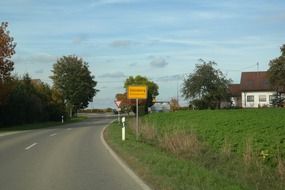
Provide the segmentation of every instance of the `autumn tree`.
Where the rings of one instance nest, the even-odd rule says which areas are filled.
[[[51,77],[54,83],[54,88],[61,93],[66,105],[69,109],[69,115],[72,116],[72,112],[82,108],[86,108],[98,91],[95,87],[96,87],[97,83],[94,79],[95,78],[91,73],[88,68],[88,63],[83,61],[83,59],[76,56],[64,56],[58,60],[53,66],[53,71],[52,69],[53,74]]]
[[[14,41],[13,37],[10,36],[10,32],[7,30],[8,24],[8,22],[2,22],[0,28],[0,82],[2,83],[9,79],[14,68],[14,64],[12,60],[11,59],[15,52],[16,43],[12,42]]]
[[[171,111],[175,111],[179,110],[180,106],[178,100],[175,98],[171,98],[170,103],[170,107]]]
[[[132,105],[132,101],[127,98],[127,93],[118,93],[118,95],[117,93],[115,97],[116,99],[116,100],[121,102],[119,108],[121,108],[122,112],[127,112],[128,114],[131,110],[133,103]]]
[[[183,84],[182,93],[185,99],[189,100],[192,104],[200,109],[211,108],[219,108],[221,102],[229,99],[228,94],[228,85],[230,82],[223,74],[219,69],[213,67],[217,65],[214,61],[207,62],[200,60],[202,63],[197,65],[194,73],[188,75],[188,78],[185,79]]]

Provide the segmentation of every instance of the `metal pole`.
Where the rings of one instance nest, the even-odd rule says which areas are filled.
[[[118,108],[118,121],[120,125],[120,110]]]
[[[139,129],[138,116],[138,107],[139,109],[138,104],[138,99],[136,99],[136,140],[138,140],[139,136]]]

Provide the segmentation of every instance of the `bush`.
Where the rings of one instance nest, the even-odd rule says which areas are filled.
[[[1,97],[1,100],[6,100],[1,102],[0,107],[0,126],[4,126],[22,124],[38,122],[47,121],[57,121],[61,120],[61,115],[65,115],[65,107],[61,101],[56,100],[52,97],[53,91],[49,86],[40,82],[35,83],[30,79],[28,75],[25,75],[22,80],[16,79],[6,85],[9,86],[9,93],[6,93],[5,96]]]

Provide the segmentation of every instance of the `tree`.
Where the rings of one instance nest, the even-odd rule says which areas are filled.
[[[50,88],[47,84],[45,84],[40,81],[32,80],[27,73],[23,77],[19,78],[15,77],[7,82],[3,83],[9,87],[9,94],[4,101],[0,104],[0,127],[4,126],[20,124],[37,122],[46,121],[57,121],[61,120],[61,116],[65,114],[65,108],[62,102],[55,101],[52,97],[54,90]]]
[[[177,111],[180,107],[178,100],[175,98],[171,98],[170,103],[170,107],[171,111]]]
[[[79,109],[86,108],[89,102],[91,101],[98,91],[95,87],[96,87],[97,83],[94,79],[95,78],[91,73],[88,68],[88,63],[83,61],[83,59],[76,56],[63,56],[62,58],[58,59],[56,64],[53,65],[53,71],[52,69],[53,75],[51,78],[54,83],[54,88],[61,93],[65,103],[68,108],[69,106],[69,115],[72,116],[72,110],[76,111]]]
[[[118,95],[117,93],[115,97],[116,99],[116,100],[121,102],[119,108],[121,108],[122,112],[127,112],[129,115],[129,113],[131,110],[133,103],[132,105],[132,101],[127,98],[127,93],[118,93]]]
[[[11,58],[15,53],[15,51],[16,43],[13,43],[13,37],[10,37],[10,33],[7,29],[8,25],[8,22],[2,22],[0,28],[0,82],[2,83],[10,78],[11,72],[12,72],[14,68],[14,64]]]
[[[185,99],[187,99],[196,107],[200,109],[211,108],[219,108],[221,101],[228,100],[228,85],[230,82],[223,74],[220,70],[214,68],[215,65],[218,65],[212,61],[206,62],[201,59],[202,64],[196,64],[196,68],[194,73],[188,75],[188,78],[185,79],[183,84],[182,93]]]
[[[131,76],[127,79],[126,80],[124,86],[127,91],[128,86],[133,85],[145,85],[148,87],[148,91],[147,98],[145,101],[141,101],[141,105],[142,103],[144,106],[144,112],[147,113],[148,113],[148,107],[151,107],[153,104],[153,99],[157,96],[159,95],[158,90],[159,88],[157,84],[152,81],[151,81],[145,77],[143,77],[139,75],[135,76],[136,77]],[[132,106],[134,112],[135,109],[134,108],[136,107]]]
[[[269,74],[269,80],[272,86],[278,91],[285,87],[285,44],[280,48],[281,50],[281,56],[270,61],[269,66],[268,72]]]
[[[280,48],[281,52],[281,55],[277,58],[274,59],[270,61],[269,66],[268,72],[269,74],[269,79],[270,83],[275,90],[276,92],[276,96],[272,103],[274,104],[272,105],[282,106],[284,101],[284,97],[281,96],[281,93],[285,91],[285,44]]]

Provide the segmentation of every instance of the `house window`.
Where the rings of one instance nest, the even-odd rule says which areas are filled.
[[[259,95],[259,102],[266,102],[266,95]]]
[[[247,95],[247,102],[254,102],[254,96],[253,95],[249,95],[248,97]]]
[[[275,95],[269,95],[269,101],[271,104],[274,99],[275,99]]]

